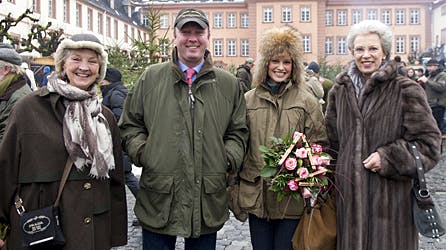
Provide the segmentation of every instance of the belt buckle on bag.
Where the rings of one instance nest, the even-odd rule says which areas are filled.
[[[23,208],[22,199],[20,198],[13,204],[15,204],[16,210],[19,216],[22,216],[23,212],[24,214],[25,212],[26,211],[24,207]]]

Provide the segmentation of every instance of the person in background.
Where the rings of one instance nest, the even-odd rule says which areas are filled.
[[[423,76],[418,78],[418,82],[422,85],[426,93],[429,105],[430,105],[433,115],[437,123],[438,128],[442,131],[443,123],[443,118],[445,113],[446,101],[446,72],[444,72],[440,66],[440,63],[435,59],[430,59],[426,65],[428,73],[428,76]]]
[[[393,40],[392,32],[388,26],[377,20],[365,20],[351,27],[347,37],[347,44],[353,58],[346,70],[338,75],[332,89],[329,93],[326,115],[326,126],[332,149],[338,152],[336,163],[335,185],[339,193],[336,197],[337,249],[368,249],[372,250],[393,249],[418,250],[418,236],[412,217],[411,198],[412,181],[417,175],[415,160],[408,143],[414,143],[418,147],[426,172],[434,167],[440,158],[440,134],[430,111],[425,94],[420,85],[405,77],[398,77],[398,64],[394,61],[389,61]]]
[[[40,86],[43,87],[47,86],[48,78],[49,74],[50,76],[51,70],[50,66],[45,66],[43,69],[43,73],[41,82]]]
[[[254,60],[253,58],[249,58],[247,59],[246,59],[245,63],[240,65],[237,69],[236,76],[239,80],[240,81],[240,85],[244,93],[245,93],[251,89],[252,75],[251,69],[252,70],[254,66]]]
[[[21,67],[24,69],[26,77],[27,77],[27,82],[31,89],[32,90],[34,91],[37,90],[37,87],[35,79],[34,73],[29,67],[28,63],[24,62],[22,62]]]
[[[329,91],[332,87],[334,83],[329,79],[325,78],[320,75],[320,68],[319,64],[313,61],[307,66],[307,72],[312,72],[312,75],[316,77],[318,79],[322,86],[323,90],[323,101],[322,106],[324,114],[326,110],[326,109],[328,93]]]
[[[99,40],[92,34],[77,34],[65,39],[59,45],[54,55],[56,70],[49,78],[47,87],[29,94],[16,104],[10,116],[3,142],[0,146],[0,223],[9,224],[11,230],[6,239],[7,249],[22,249],[22,231],[19,223],[20,217],[14,204],[16,193],[22,200],[22,204],[26,211],[30,211],[53,205],[56,199],[61,177],[69,157],[74,162],[60,199],[60,221],[65,240],[64,250],[85,250],[110,249],[127,243],[127,212],[120,132],[112,112],[99,103],[96,84],[100,83],[104,77],[107,63],[107,54]]]
[[[122,74],[118,69],[114,68],[107,68],[104,80],[101,83],[100,89],[103,97],[102,104],[109,108],[113,113],[118,122],[122,113],[125,99],[127,97],[128,91],[126,87],[122,81]],[[132,169],[132,163],[128,157],[127,153],[123,152],[123,163],[125,175],[125,182],[127,186],[131,192],[136,199],[139,188],[138,178],[133,174]],[[131,223],[135,226],[138,226],[139,224],[138,220],[135,220]]]
[[[414,69],[412,68],[408,68],[406,71],[406,77],[407,77],[412,80],[417,81],[418,77],[417,77]]]
[[[323,114],[317,99],[308,91],[304,77],[305,72],[302,60],[303,54],[301,35],[292,27],[287,26],[268,30],[261,37],[257,64],[253,78],[253,84],[255,88],[245,94],[247,109],[248,125],[250,132],[248,149],[240,175],[239,207],[249,214],[249,225],[252,245],[254,250],[292,250],[292,238],[304,208],[303,201],[298,202],[290,196],[278,202],[277,194],[269,189],[269,180],[265,179],[260,175],[264,163],[262,152],[258,149],[262,145],[270,145],[273,137],[279,137],[283,138],[291,131],[297,131],[305,134],[313,143],[328,144],[324,123]]]
[[[226,174],[238,171],[246,151],[248,132],[246,124],[246,104],[237,79],[229,72],[213,67],[212,59],[208,49],[210,41],[209,22],[204,12],[198,9],[187,8],[181,10],[177,15],[174,26],[174,40],[176,45],[173,50],[171,61],[149,66],[128,94],[119,124],[122,132],[124,147],[135,165],[143,168],[140,180],[140,188],[134,209],[143,229],[143,250],[175,249],[176,236],[185,237],[185,249],[193,249],[208,250],[216,248],[216,232],[222,228],[229,215],[226,188]]]
[[[419,79],[417,78],[421,78],[420,77],[425,75],[423,68],[417,68],[415,71],[417,80]]]
[[[12,109],[16,102],[31,92],[30,88],[27,84],[24,70],[20,67],[22,60],[19,54],[15,51],[11,45],[3,43],[0,43],[0,143],[1,143],[4,135],[6,126]]]

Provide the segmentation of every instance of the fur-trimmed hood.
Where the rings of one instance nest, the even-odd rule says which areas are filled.
[[[108,55],[103,46],[97,37],[91,34],[77,34],[69,38],[64,39],[59,45],[55,53],[55,69],[57,73],[59,78],[63,80],[67,80],[66,75],[63,68],[66,58],[64,58],[65,54],[65,50],[76,49],[90,49],[94,51],[98,54],[99,58],[99,75],[96,83],[100,83],[104,79],[106,71],[108,60]]]
[[[263,34],[259,43],[258,56],[253,76],[253,86],[255,87],[266,81],[268,77],[268,63],[271,58],[283,52],[289,53],[293,62],[293,70],[291,78],[293,84],[300,84],[303,80],[303,72],[304,68],[303,63],[303,51],[301,35],[297,30],[289,26],[282,26],[284,27],[273,28],[268,30]]]

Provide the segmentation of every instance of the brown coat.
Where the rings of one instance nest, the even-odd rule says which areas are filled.
[[[384,69],[374,73],[364,86],[358,101],[350,78],[345,72],[338,75],[335,85],[329,94],[326,118],[327,130],[332,146],[339,149],[337,158],[336,183],[340,193],[337,197],[337,249],[357,249],[368,250],[397,249],[414,250],[418,248],[418,236],[412,219],[410,193],[412,178],[416,176],[415,162],[407,143],[411,141],[416,143],[422,156],[422,160],[426,171],[434,167],[440,157],[440,134],[433,118],[423,90],[417,83],[405,77],[397,76],[395,63],[391,61]],[[376,150],[380,154],[382,167],[377,173],[366,170],[361,162]]]
[[[11,224],[12,231],[7,240],[8,249],[22,249],[18,222],[19,217],[12,203],[18,186],[20,186],[20,196],[23,200],[25,207],[28,211],[52,205],[55,201],[60,180],[68,155],[65,149],[62,133],[62,121],[65,108],[59,95],[49,92],[45,87],[40,90],[32,93],[17,103],[11,115],[3,142],[0,148],[0,222]],[[63,249],[109,249],[113,246],[124,245],[127,240],[127,216],[126,201],[119,131],[114,116],[108,109],[104,108],[102,112],[108,121],[113,139],[113,150],[116,168],[110,172],[110,178],[101,180],[93,179],[83,172],[79,171],[73,166],[68,180],[63,191],[60,203],[61,223],[67,244]]]
[[[314,96],[306,90],[304,85],[293,84],[291,81],[283,85],[277,95],[272,95],[265,85],[263,84],[245,94],[247,106],[247,120],[250,131],[249,144],[248,151],[245,157],[244,164],[240,173],[240,184],[239,203],[241,208],[249,213],[253,214],[260,218],[275,219],[299,219],[303,211],[303,201],[298,202],[290,196],[285,197],[282,201],[278,202],[276,193],[268,189],[267,180],[260,176],[260,172],[264,165],[259,146],[263,145],[265,146],[270,145],[273,137],[283,137],[293,130],[305,133],[310,142],[326,145],[328,141],[325,129],[322,111],[319,104]]]

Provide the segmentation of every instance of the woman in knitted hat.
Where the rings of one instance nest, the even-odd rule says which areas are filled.
[[[0,147],[0,205],[0,222],[10,224],[11,232],[6,238],[9,249],[22,249],[22,229],[19,223],[20,216],[16,210],[13,201],[21,198],[23,207],[27,212],[53,205],[56,199],[61,178],[66,163],[72,166],[69,177],[64,187],[60,200],[60,221],[66,244],[59,249],[108,249],[112,247],[127,244],[127,216],[125,191],[119,130],[112,112],[102,106],[98,99],[96,84],[101,82],[105,75],[107,60],[107,54],[99,40],[92,34],[77,34],[61,42],[55,54],[55,72],[49,76],[47,86],[29,95],[16,105],[7,127],[3,143]]]
[[[292,237],[304,208],[304,204],[295,200],[290,196],[278,201],[277,194],[269,189],[270,181],[263,178],[260,173],[264,163],[259,146],[264,145],[270,145],[273,137],[284,137],[292,130],[304,133],[315,143],[326,144],[327,140],[325,131],[322,111],[316,98],[306,90],[304,79],[303,52],[301,36],[296,30],[289,26],[267,30],[260,40],[259,55],[253,78],[253,84],[254,88],[245,94],[247,106],[247,118],[250,131],[249,146],[240,175],[239,206],[249,214],[249,221],[251,240],[254,249],[279,249],[283,250],[292,249]]]

